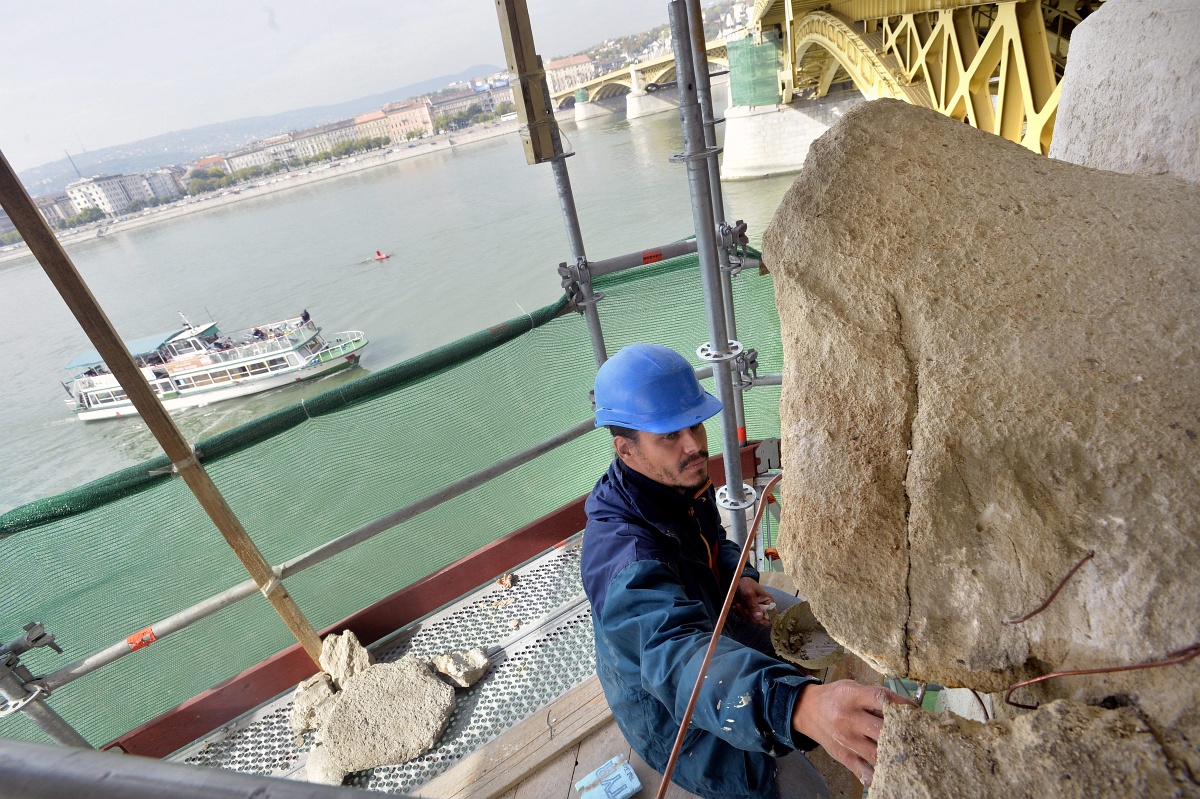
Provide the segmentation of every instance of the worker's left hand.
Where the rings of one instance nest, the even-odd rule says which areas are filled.
[[[739,616],[748,621],[764,626],[769,626],[771,622],[765,610],[766,607],[774,604],[774,600],[768,592],[753,578],[742,576],[739,581],[736,595],[732,608]]]

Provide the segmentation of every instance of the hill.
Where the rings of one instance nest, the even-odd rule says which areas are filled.
[[[482,64],[470,67],[457,74],[436,77],[393,90],[335,104],[311,107],[262,116],[245,118],[166,133],[125,144],[105,148],[72,156],[79,172],[86,176],[98,174],[128,174],[180,163],[236,148],[254,140],[334,121],[376,109],[385,104],[426,94],[456,81],[483,76],[499,71],[500,67]],[[60,190],[78,176],[66,157],[56,161],[20,172],[19,177],[31,194],[41,195]]]

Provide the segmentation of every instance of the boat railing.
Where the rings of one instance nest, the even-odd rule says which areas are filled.
[[[360,342],[365,341],[365,334],[360,331],[344,331],[339,333],[331,340],[327,340],[327,345],[313,357],[318,360],[323,361],[332,359],[357,348]]]
[[[231,340],[244,342],[224,350],[210,350],[208,353],[213,363],[225,363],[294,349],[319,331],[313,321],[302,322],[299,317],[291,320],[286,320],[259,328],[267,337],[257,340],[254,335],[254,329],[236,331],[228,336]]]

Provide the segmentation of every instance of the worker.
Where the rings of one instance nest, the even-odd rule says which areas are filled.
[[[733,576],[741,549],[724,535],[709,478],[706,421],[721,410],[721,402],[699,386],[692,366],[677,352],[657,344],[632,344],[601,365],[595,381],[595,425],[611,429],[615,458],[588,498],[581,567],[584,588],[591,603],[598,675],[613,715],[630,746],[652,767],[663,773],[730,583],[738,578],[737,600],[708,669],[672,779],[681,787],[705,799],[828,797],[828,787],[802,752],[820,745],[868,786],[873,772],[884,701],[912,702],[881,687],[867,687],[849,680],[823,684],[775,657],[769,645],[769,621],[760,608],[772,598],[757,581],[758,572],[749,566]]]

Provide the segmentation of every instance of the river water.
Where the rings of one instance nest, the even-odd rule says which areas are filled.
[[[336,385],[555,301],[562,293],[555,267],[570,255],[549,165],[527,166],[517,134],[470,144],[88,241],[70,248],[70,256],[122,336],[130,340],[174,328],[181,310],[195,324],[213,317],[228,331],[309,311],[325,331],[362,330],[370,339],[360,369],[250,397],[178,412],[175,418],[189,440],[197,441]],[[0,511],[68,489],[160,454],[156,443],[139,418],[80,423],[69,410],[59,381],[70,377],[62,366],[91,345],[34,258],[0,265]],[[629,121],[621,113],[579,124],[564,121],[562,129],[575,155],[567,160],[589,259],[598,259],[652,247],[693,234],[685,166],[667,162],[683,146],[676,112]],[[784,176],[724,185],[727,218],[747,220],[755,244],[793,178]],[[394,255],[383,263],[368,260],[377,248]]]

